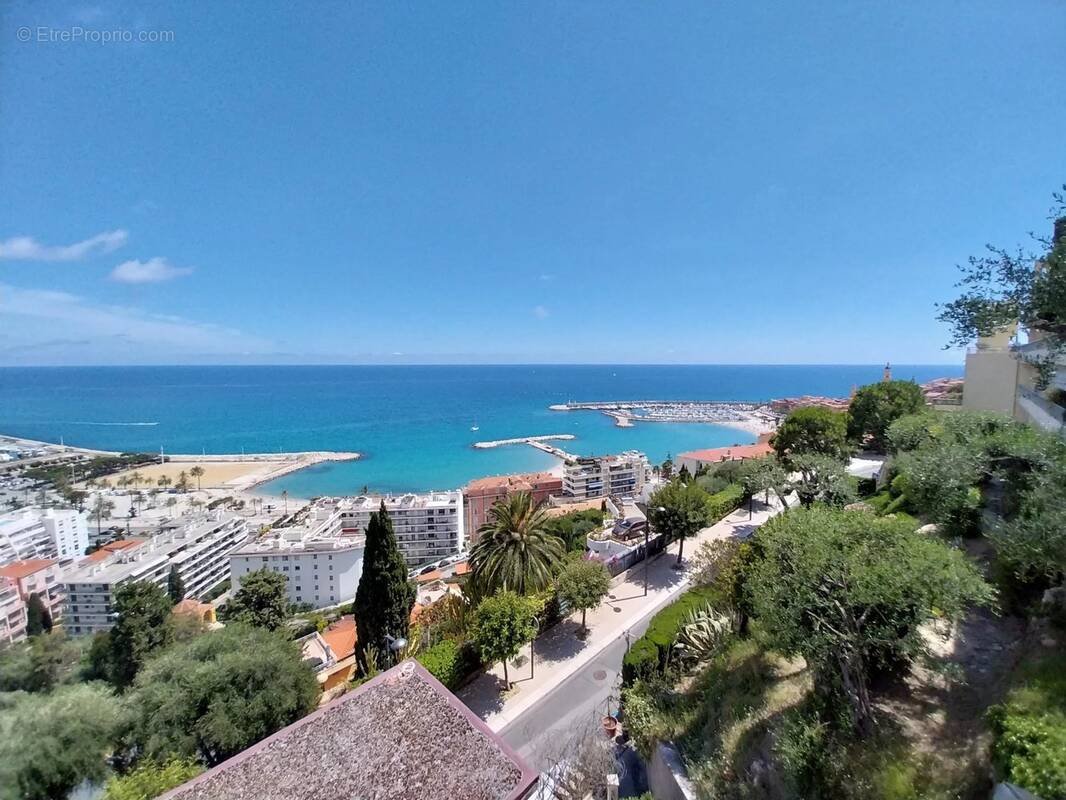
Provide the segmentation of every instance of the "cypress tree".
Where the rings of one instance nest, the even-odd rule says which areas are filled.
[[[53,623],[50,613],[37,593],[33,593],[29,597],[27,604],[27,635],[31,637],[52,631]]]
[[[184,583],[181,578],[176,565],[172,565],[168,574],[167,591],[171,601],[175,605],[184,599],[185,591]]]
[[[407,638],[410,612],[413,606],[416,592],[407,575],[408,568],[396,541],[390,517],[382,501],[380,510],[371,515],[366,531],[366,542],[361,576],[352,608],[357,627],[357,653],[360,663],[365,667],[364,654],[367,647],[372,646],[384,655],[388,650],[386,635],[396,638]]]

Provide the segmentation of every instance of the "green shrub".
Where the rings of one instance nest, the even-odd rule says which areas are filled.
[[[670,652],[677,635],[689,612],[708,604],[713,604],[714,594],[710,587],[697,587],[688,590],[675,601],[661,610],[652,618],[644,635],[633,643],[623,660],[623,683],[628,686],[638,677],[648,677],[653,673],[664,669],[669,659]]]
[[[650,677],[659,669],[659,657],[658,650],[654,644],[645,638],[642,637],[633,643],[623,658],[622,671],[623,685],[629,686],[639,679]]]
[[[739,508],[744,499],[744,493],[743,486],[738,483],[734,483],[709,497],[707,503],[711,519],[716,522]]]
[[[893,501],[893,497],[889,491],[885,490],[878,493],[866,499],[866,503],[872,507],[877,514],[882,514],[887,506]]]
[[[860,478],[856,484],[856,491],[860,498],[868,498],[877,492],[877,481],[873,478]]]
[[[995,736],[992,750],[993,762],[1001,778],[1017,784],[1043,798],[1066,798],[1066,654],[1059,652],[1020,669],[1020,678],[1004,703],[989,710],[989,722]]]
[[[424,667],[446,687],[453,691],[459,687],[467,677],[481,665],[475,649],[466,643],[460,643],[454,640],[445,640],[419,653],[416,658]]]

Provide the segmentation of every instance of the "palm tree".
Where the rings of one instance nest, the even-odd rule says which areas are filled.
[[[102,529],[102,520],[106,518],[110,518],[115,506],[114,502],[105,499],[104,495],[97,495],[91,514],[91,517],[97,521],[98,531],[98,540]]]
[[[129,479],[130,483],[136,487],[140,485],[143,479],[143,475],[138,471],[135,471],[130,474]]]
[[[197,479],[197,490],[200,491],[201,489],[201,483],[200,478],[205,474],[205,470],[200,465],[195,465],[189,470],[189,474]]]
[[[535,503],[530,493],[516,493],[494,503],[489,512],[489,520],[478,529],[479,538],[471,551],[470,562],[473,580],[480,588],[489,593],[508,589],[523,594],[542,590],[547,587],[552,577],[553,569],[564,557],[564,546],[559,538],[546,531],[548,517],[542,505]]]
[[[189,476],[186,471],[182,470],[179,474],[177,483],[174,485],[183,493],[188,492],[189,480]]]
[[[167,475],[164,474],[159,477],[157,481],[157,485],[164,488],[168,487],[172,482],[171,478]]]

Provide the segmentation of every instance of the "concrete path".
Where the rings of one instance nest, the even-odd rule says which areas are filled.
[[[458,696],[497,733],[516,720],[566,680],[591,662],[612,643],[638,637],[640,633],[630,629],[675,599],[689,584],[687,570],[675,568],[678,545],[675,541],[663,553],[632,568],[614,579],[609,596],[599,607],[588,612],[588,635],[580,639],[580,613],[576,613],[548,631],[534,642],[534,669],[530,675],[529,647],[508,667],[514,688],[504,693],[502,664],[497,663],[458,692]],[[686,562],[702,542],[733,537],[744,538],[781,509],[778,505],[758,504],[750,520],[747,508],[739,510],[687,540],[684,547]],[[644,564],[648,562],[648,592],[644,593]]]

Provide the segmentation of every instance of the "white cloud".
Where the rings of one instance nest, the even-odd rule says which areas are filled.
[[[132,307],[97,304],[88,299],[64,292],[21,288],[0,284],[0,362],[22,361],[26,363],[124,363],[170,363],[234,355],[242,356],[271,352],[274,346],[271,342],[229,327],[185,319],[177,316],[156,314]],[[79,346],[56,348],[55,343],[62,340],[77,341]]]
[[[550,315],[550,311],[542,305],[536,305],[532,310],[533,315],[539,319],[545,319]]]
[[[191,274],[194,268],[189,267],[176,267],[172,265],[163,257],[155,257],[146,261],[130,260],[117,265],[110,274],[110,279],[117,282],[135,284],[164,282],[179,277]]]
[[[121,229],[104,232],[85,240],[69,245],[45,245],[30,237],[13,237],[0,242],[0,259],[36,261],[76,261],[98,253],[109,253],[124,245],[128,238],[128,232]]]

